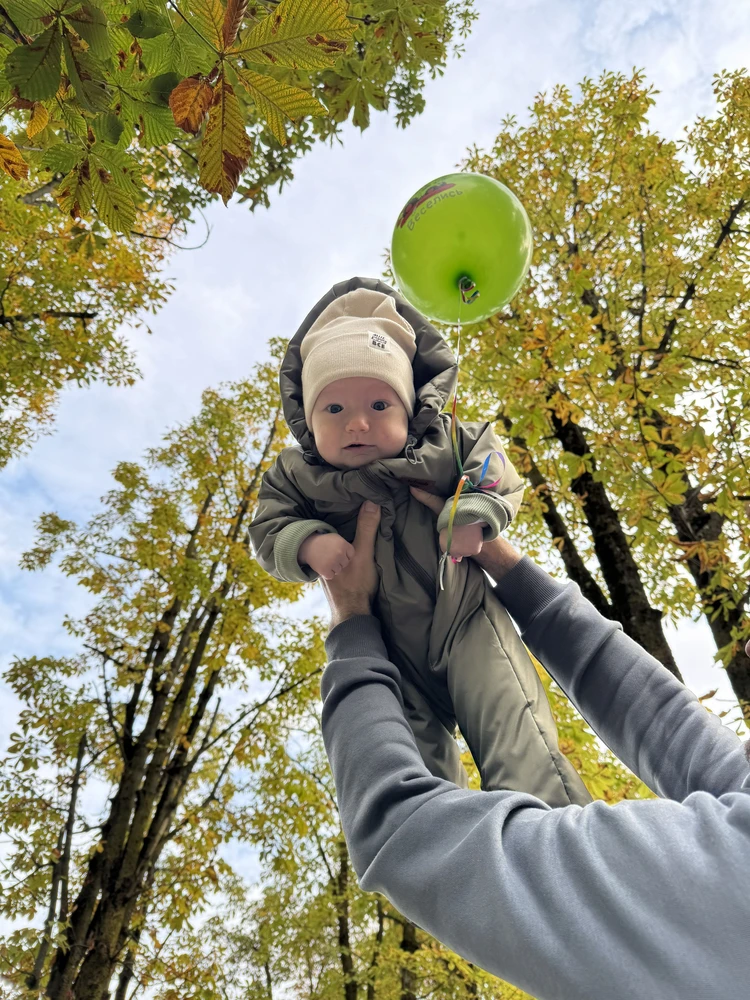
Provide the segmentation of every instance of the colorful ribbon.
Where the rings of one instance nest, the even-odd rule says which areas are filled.
[[[441,558],[439,579],[440,589],[444,590],[444,575],[445,567],[449,556],[454,564],[457,560],[450,554],[455,516],[461,495],[465,492],[480,492],[496,488],[504,476],[506,465],[505,455],[498,451],[490,452],[485,459],[480,474],[478,484],[473,484],[468,475],[464,471],[457,436],[457,404],[458,374],[460,374],[460,351],[461,329],[460,304],[459,306],[458,323],[458,339],[456,355],[456,365],[458,369],[456,387],[452,403],[451,426],[451,440],[459,478],[449,514],[446,539],[446,550]],[[483,484],[493,454],[497,454],[503,464],[503,472],[499,478],[488,484]],[[461,302],[473,301],[478,292],[468,300],[464,295],[469,289],[463,284],[470,279],[461,279],[459,286]],[[471,283],[472,290],[476,287]]]

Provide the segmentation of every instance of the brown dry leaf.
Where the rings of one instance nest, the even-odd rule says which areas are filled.
[[[176,125],[188,133],[197,134],[213,100],[213,89],[201,74],[197,74],[181,81],[170,94],[169,103]]]
[[[247,8],[248,0],[227,0],[226,10],[222,27],[223,40],[225,49],[229,49],[233,44],[235,40]]]

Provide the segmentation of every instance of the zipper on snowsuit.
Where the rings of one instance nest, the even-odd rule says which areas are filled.
[[[400,538],[394,530],[393,535],[395,559],[425,591],[434,600],[436,582],[425,569],[411,554],[404,545]],[[390,495],[383,490],[377,477],[364,467],[359,470],[362,477],[383,500],[391,500]]]

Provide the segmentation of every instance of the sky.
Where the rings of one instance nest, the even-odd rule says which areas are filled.
[[[711,83],[714,72],[747,66],[750,49],[750,5],[744,0],[483,0],[476,0],[480,16],[459,60],[451,60],[443,76],[426,86],[426,112],[404,131],[386,114],[373,113],[372,126],[365,133],[346,127],[343,146],[319,147],[295,165],[295,179],[267,210],[251,214],[245,204],[212,205],[206,215],[212,234],[200,250],[176,252],[165,272],[177,286],[168,304],[148,321],[153,332],[127,330],[144,376],[133,388],[68,388],[62,395],[55,432],[0,473],[0,670],[15,655],[65,655],[76,648],[61,626],[63,616],[84,614],[91,600],[54,566],[33,575],[18,569],[18,557],[33,544],[35,519],[50,509],[80,522],[97,510],[100,497],[112,486],[111,471],[120,460],[136,460],[171,427],[198,411],[202,389],[239,377],[266,356],[269,336],[290,337],[311,307],[332,284],[353,275],[379,276],[395,218],[407,198],[428,180],[454,169],[469,146],[491,146],[501,119],[512,113],[523,123],[536,94],[563,83],[576,93],[579,81],[610,69],[628,74],[641,67],[660,92],[649,121],[662,135],[675,140],[695,117],[716,113]],[[714,647],[706,623],[686,621],[667,633],[685,681],[699,696],[718,686],[719,694],[710,704],[717,712],[736,704],[724,672],[713,664]],[[16,717],[18,705],[0,680],[0,754]],[[200,218],[183,242],[190,247],[203,241],[206,227]],[[253,871],[252,858],[238,846],[240,867]],[[309,598],[305,607],[320,607],[319,598]]]

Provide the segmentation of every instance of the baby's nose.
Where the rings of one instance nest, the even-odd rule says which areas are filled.
[[[363,414],[353,414],[350,418],[347,424],[347,429],[352,430],[367,430],[369,426],[366,416]]]

